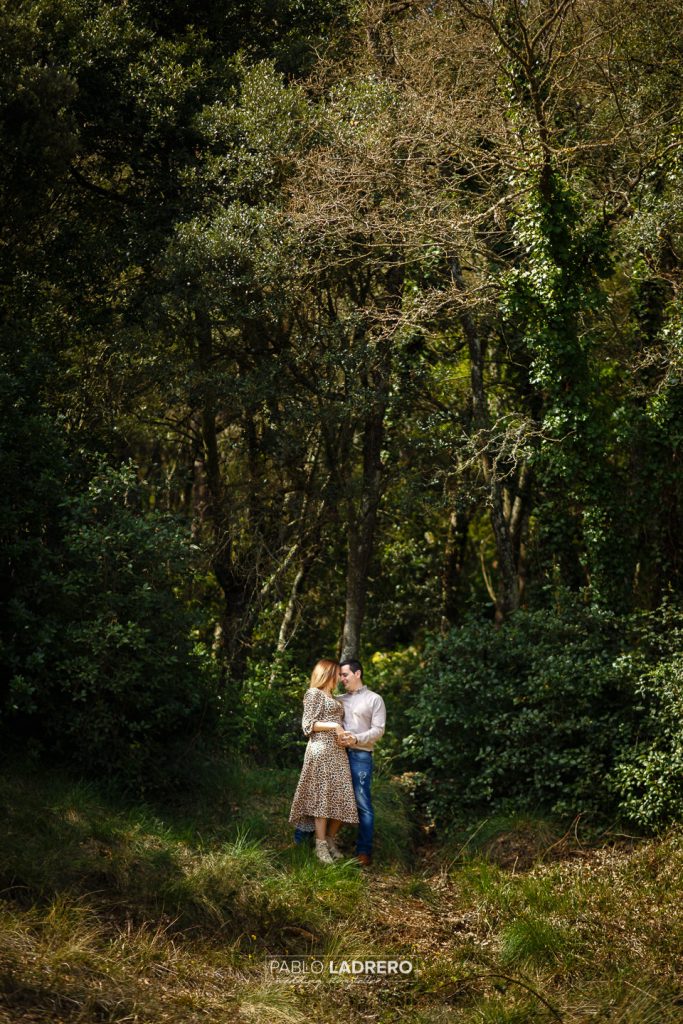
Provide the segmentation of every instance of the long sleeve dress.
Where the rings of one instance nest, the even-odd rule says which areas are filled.
[[[358,816],[346,748],[337,746],[334,731],[313,731],[314,722],[336,722],[343,724],[343,709],[340,702],[317,688],[310,688],[305,694],[303,704],[302,730],[309,739],[305,752],[303,766],[295,793],[289,818],[290,823],[304,831],[313,831],[315,817],[335,819],[350,823],[358,823]]]

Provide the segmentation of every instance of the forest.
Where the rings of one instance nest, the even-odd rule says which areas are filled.
[[[287,810],[264,810],[294,779],[302,758],[301,699],[318,657],[361,659],[368,683],[386,702],[389,724],[376,758],[385,785],[386,863],[429,840],[460,851],[478,821],[533,819],[558,832],[544,846],[610,828],[679,857],[683,799],[683,7],[679,0],[194,0],[6,0],[0,13],[0,248],[0,595],[0,741],[10,773],[0,802],[8,814],[73,798],[84,821],[94,792],[126,809],[212,803],[243,825],[257,805],[284,845]],[[603,1020],[567,1008],[548,981],[506,1016],[424,1015],[431,1021]],[[0,858],[2,884],[43,893],[72,885],[67,841],[54,823],[66,875],[36,875],[13,847]],[[200,928],[188,907],[228,906],[236,935],[253,931],[214,881],[206,891],[177,895],[178,918]],[[167,1020],[129,998],[127,1011],[57,1008],[65,1020]],[[611,1019],[634,1024],[678,1019],[667,980],[651,1019],[647,1000]],[[210,815],[199,829],[232,843],[235,878],[258,854]],[[269,1011],[216,1008],[212,1019],[299,1021],[277,998]],[[266,949],[281,904],[252,929]],[[418,1009],[394,1010],[366,1020],[418,1020]]]
[[[9,4],[3,14],[2,463],[4,730],[38,753],[74,761],[81,769],[161,782],[178,743],[236,742],[280,763],[294,746],[302,680],[321,653],[368,658],[393,705],[397,764],[451,772],[441,711],[467,698],[466,743],[476,755],[490,714],[516,720],[528,744],[592,758],[591,771],[620,762],[623,799],[648,821],[681,812],[680,718],[681,472],[681,57],[683,37],[676,5],[627,3],[297,4],[158,5],[40,1]],[[499,763],[518,756],[500,719]]]

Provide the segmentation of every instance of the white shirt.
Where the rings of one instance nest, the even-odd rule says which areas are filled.
[[[381,696],[362,685],[357,691],[341,693],[337,698],[342,704],[344,712],[344,729],[355,736],[358,742],[348,748],[372,751],[374,744],[384,735],[386,720],[386,711],[385,704]]]

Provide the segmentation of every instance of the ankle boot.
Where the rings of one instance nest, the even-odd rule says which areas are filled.
[[[326,839],[320,840],[316,839],[316,853],[317,857],[322,863],[330,865],[334,863],[330,854]]]
[[[336,861],[343,859],[344,856],[337,844],[335,838],[328,836],[326,840],[329,852],[333,860]]]

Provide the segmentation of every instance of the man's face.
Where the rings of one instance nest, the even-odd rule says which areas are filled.
[[[341,668],[341,680],[347,692],[351,692],[359,688],[362,684],[361,670],[353,673],[348,665],[343,665]]]

